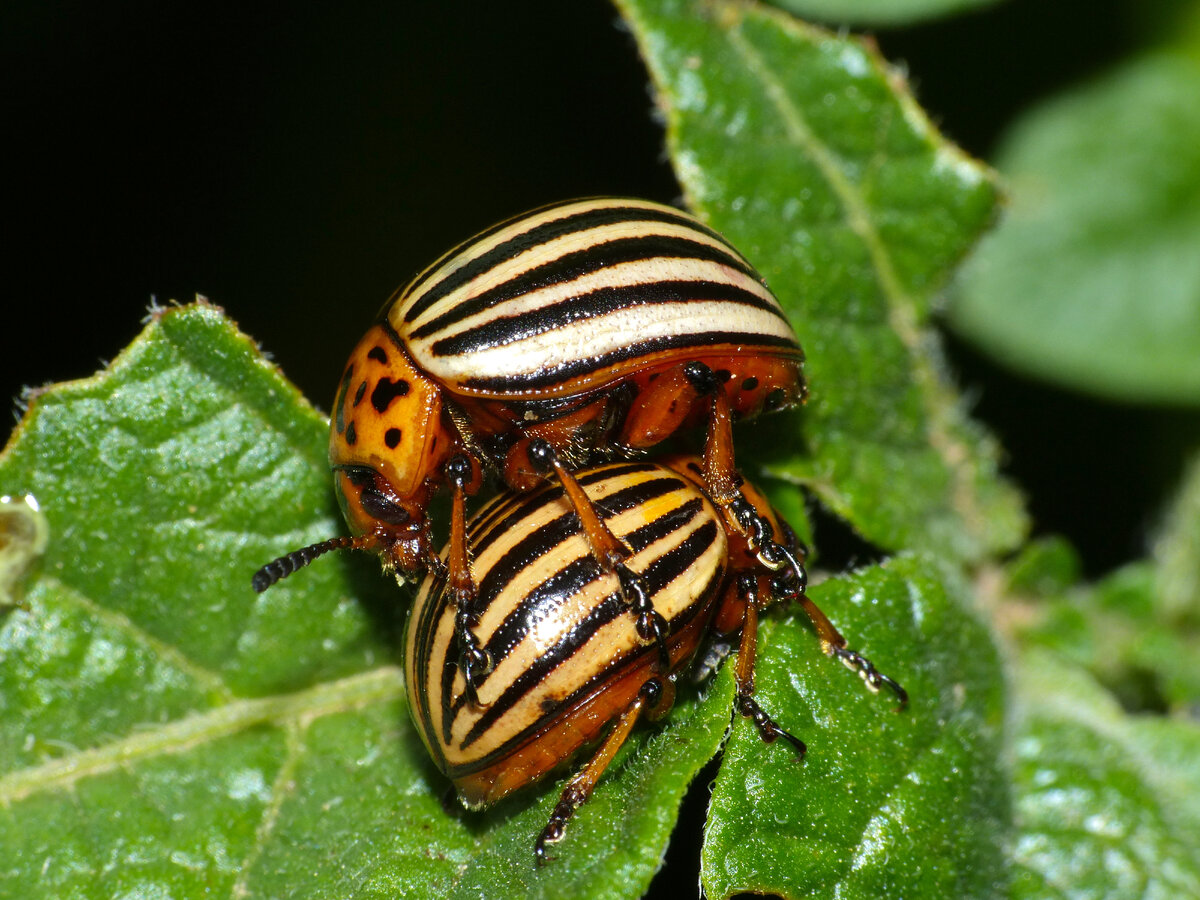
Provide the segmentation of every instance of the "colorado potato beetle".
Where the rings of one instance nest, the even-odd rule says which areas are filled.
[[[688,665],[707,634],[740,632],[735,710],[753,721],[766,742],[783,737],[803,756],[805,744],[781,728],[753,699],[758,613],[771,599],[798,598],[813,621],[824,650],[855,668],[873,690],[886,685],[906,704],[905,690],[853,650],[803,591],[806,574],[792,534],[752,485],[742,483],[732,516],[707,497],[701,460],[672,456],[661,464],[639,461],[613,463],[575,472],[576,481],[611,532],[631,549],[625,563],[640,579],[664,626],[669,662],[664,668],[627,615],[619,577],[597,562],[573,505],[560,484],[547,484],[529,493],[504,492],[479,510],[470,523],[468,554],[479,594],[471,632],[496,664],[479,678],[472,695],[459,659],[457,601],[443,574],[432,572],[424,580],[409,615],[405,638],[407,691],[414,721],[434,761],[469,808],[482,808],[560,768],[587,745],[599,747],[568,784],[534,847],[538,862],[545,861],[546,845],[561,838],[571,814],[585,801],[638,720],[659,718],[673,705],[676,675]]]
[[[751,265],[716,232],[677,209],[641,200],[603,198],[560,203],[496,225],[447,253],[389,299],[347,363],[333,406],[330,457],[339,501],[353,535],[296,550],[258,570],[253,585],[259,591],[331,549],[376,550],[386,568],[411,578],[437,563],[426,509],[437,490],[447,482],[453,491],[448,583],[460,610],[459,634],[470,688],[493,662],[471,639],[465,620],[476,590],[465,564],[465,497],[478,491],[486,467],[518,492],[557,480],[582,520],[593,557],[619,578],[643,640],[656,642],[661,666],[669,662],[663,621],[627,563],[628,549],[611,533],[571,474],[574,469],[608,459],[633,457],[686,427],[705,423],[704,484],[707,495],[725,509],[736,500],[731,421],[803,401],[802,350],[778,302]]]

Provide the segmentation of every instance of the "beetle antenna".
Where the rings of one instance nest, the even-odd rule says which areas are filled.
[[[290,552],[261,567],[252,577],[252,586],[256,592],[261,593],[274,584],[304,567],[317,558],[332,551],[343,549],[373,549],[378,542],[374,535],[362,535],[356,537],[344,536],[323,541]]]

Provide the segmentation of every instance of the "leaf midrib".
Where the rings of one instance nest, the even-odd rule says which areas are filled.
[[[405,689],[402,670],[395,666],[383,666],[378,668],[287,694],[241,699],[161,725],[138,730],[134,733],[98,746],[70,753],[39,765],[12,772],[0,779],[0,806],[7,806],[37,793],[68,788],[81,779],[103,774],[138,761],[163,755],[178,754],[262,724],[281,725],[295,723],[307,724],[318,718],[403,698]]]

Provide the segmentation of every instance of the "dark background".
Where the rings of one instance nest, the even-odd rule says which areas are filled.
[[[606,2],[429,4],[359,3],[342,10],[293,6],[273,12],[118,0],[106,4],[29,2],[0,10],[0,62],[6,135],[4,335],[0,357],[0,394],[15,398],[23,386],[89,375],[137,334],[148,303],[208,295],[257,339],[310,398],[326,409],[347,353],[389,292],[450,246],[493,221],[549,201],[599,193],[634,194],[669,202],[679,199],[634,43]],[[1009,453],[1007,469],[1029,494],[1039,533],[1063,532],[1082,550],[1087,571],[1097,575],[1143,552],[1147,532],[1179,468],[1175,416],[1107,403],[1015,378],[951,339],[950,358],[982,418],[999,434]],[[1119,3],[1016,0],[992,10],[922,27],[876,33],[884,55],[907,65],[917,96],[950,136],[984,159],[1017,111],[1128,56],[1138,39]],[[696,865],[684,861],[681,876],[691,884]]]
[[[136,335],[148,304],[205,294],[263,344],[310,399],[327,408],[346,355],[388,293],[450,246],[496,220],[552,200],[599,193],[632,194],[670,202],[679,199],[634,43],[603,0],[561,4],[354,4],[346,11],[297,5],[281,13],[121,1],[104,4],[42,2],[8,5],[0,15],[7,151],[5,305],[0,397],[15,397],[22,387],[88,375]],[[981,417],[999,433],[1009,453],[1008,470],[1028,491],[1040,531],[1065,532],[1081,548],[1091,574],[1138,554],[1176,464],[1155,412],[1090,400],[1013,377],[951,341],[951,358]],[[1017,110],[1126,56],[1136,37],[1113,0],[1083,3],[1024,0],[946,22],[876,34],[887,58],[907,64],[918,97],[951,137],[984,158]]]

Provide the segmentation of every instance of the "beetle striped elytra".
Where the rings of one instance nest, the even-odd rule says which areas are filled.
[[[392,297],[350,357],[333,405],[330,456],[339,500],[353,535],[303,548],[262,567],[253,580],[258,591],[333,548],[371,549],[379,553],[386,568],[411,577],[437,564],[426,510],[436,490],[448,482],[453,492],[449,583],[461,609],[471,605],[475,587],[465,567],[465,497],[479,490],[485,466],[499,473],[510,488],[529,491],[549,478],[562,484],[583,523],[593,555],[622,581],[643,639],[656,641],[661,663],[668,662],[661,621],[625,562],[627,550],[603,525],[570,471],[609,458],[634,456],[684,428],[706,421],[704,480],[708,497],[725,508],[736,500],[731,420],[803,401],[802,351],[779,304],[750,264],[718,234],[677,209],[641,200],[602,198],[557,204],[496,225],[449,252]],[[491,662],[460,628],[470,686]]]
[[[673,456],[658,464],[642,461],[615,463],[577,472],[577,481],[608,527],[631,551],[625,563],[636,573],[663,621],[670,662],[663,668],[630,619],[620,580],[595,560],[583,528],[562,486],[550,483],[528,494],[503,493],[479,510],[470,523],[469,556],[479,592],[466,626],[495,662],[470,693],[458,652],[459,608],[443,574],[429,574],[423,582],[406,624],[406,676],[410,708],[424,743],[467,807],[482,808],[558,769],[584,747],[598,744],[598,750],[569,782],[535,846],[537,860],[544,861],[546,845],[562,837],[567,820],[587,798],[638,719],[664,716],[673,703],[675,675],[688,665],[707,632],[740,632],[735,710],[755,723],[764,740],[787,739],[802,756],[805,745],[780,727],[753,699],[758,614],[767,603],[782,596],[800,600],[813,622],[824,650],[854,668],[874,691],[886,685],[906,704],[905,690],[853,650],[803,591],[806,575],[791,533],[751,484],[740,484],[735,516],[728,514],[705,494],[700,460]]]

